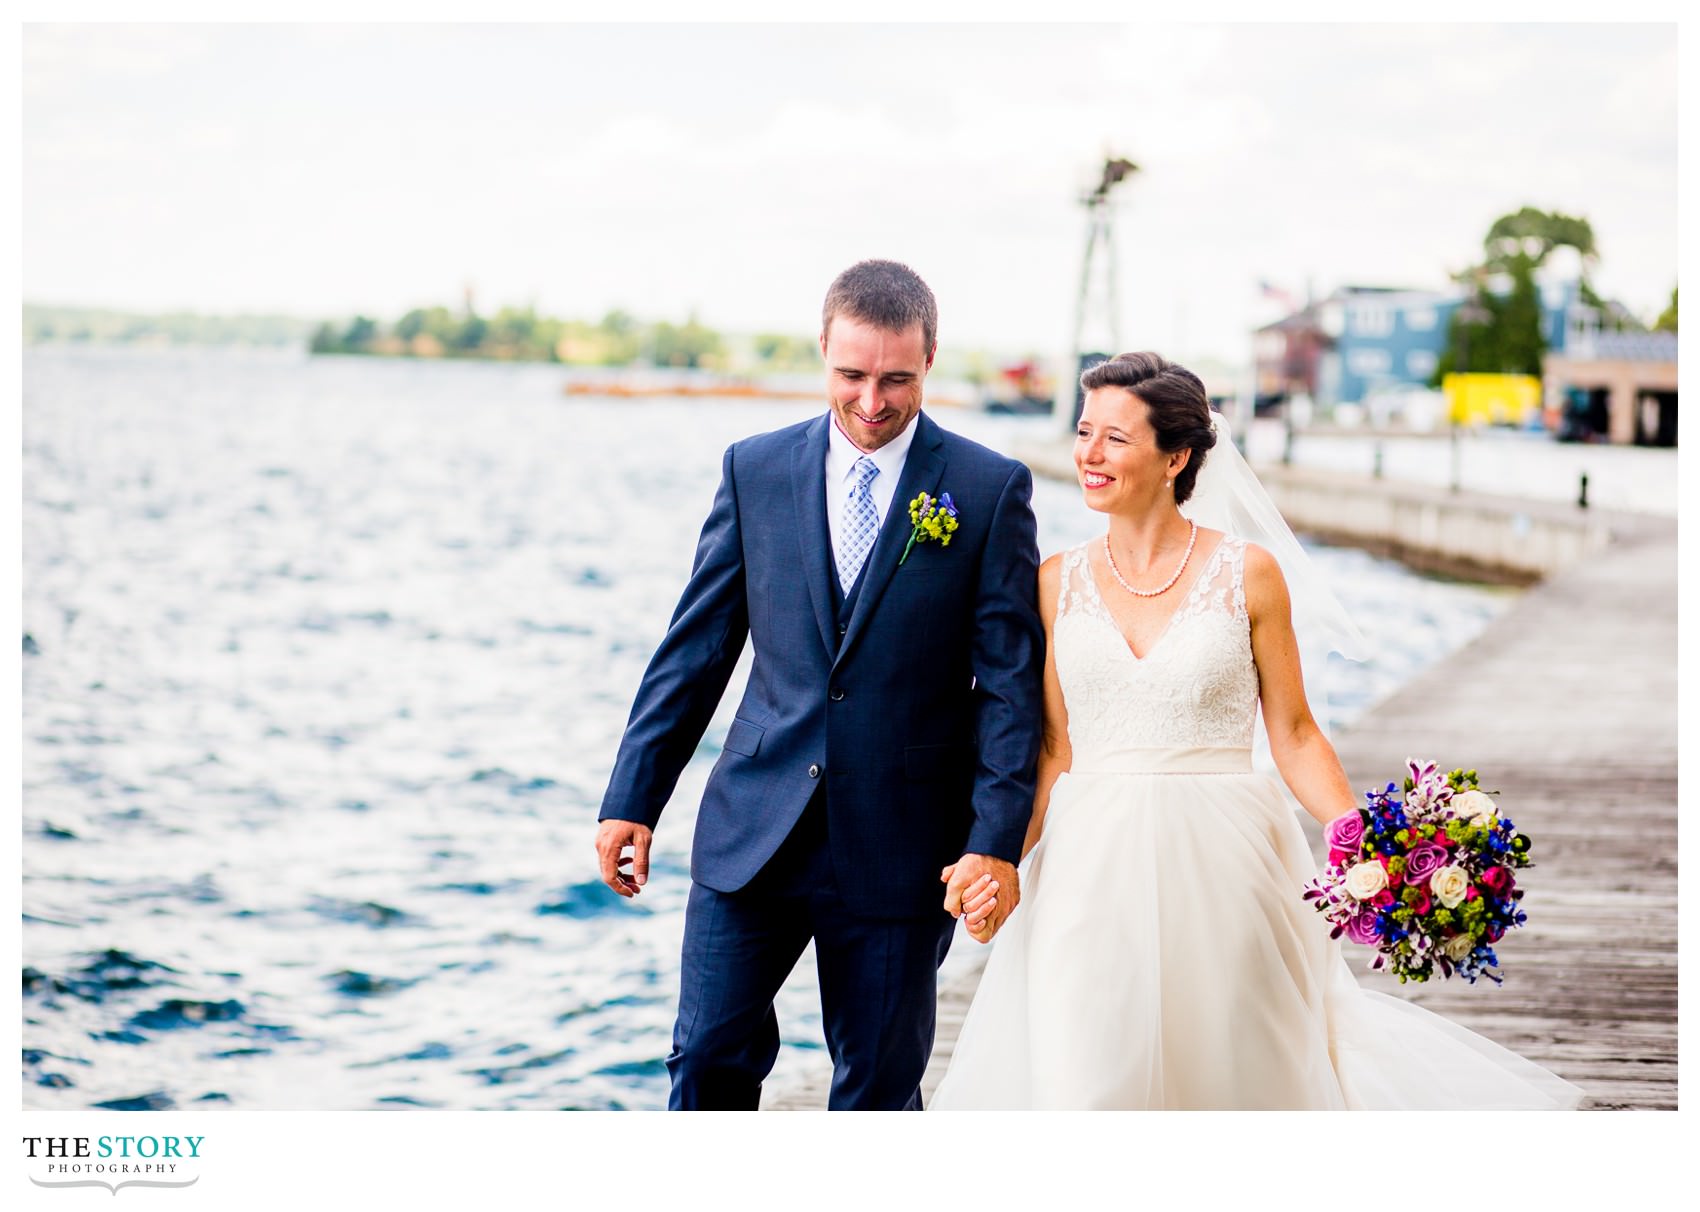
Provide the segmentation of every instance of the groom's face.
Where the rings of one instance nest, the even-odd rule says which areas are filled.
[[[923,380],[933,361],[933,351],[925,348],[923,329],[919,322],[900,332],[886,330],[846,315],[835,315],[820,342],[826,364],[829,403],[840,428],[861,451],[870,452],[884,446],[905,429],[922,406]]]

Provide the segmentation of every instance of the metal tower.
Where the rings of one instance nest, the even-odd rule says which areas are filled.
[[[1103,292],[1098,302],[1102,306],[1113,348],[1120,352],[1119,300],[1114,243],[1113,210],[1108,204],[1110,191],[1123,180],[1140,171],[1137,165],[1125,158],[1106,158],[1098,185],[1079,199],[1087,212],[1087,236],[1076,303],[1070,350],[1058,377],[1054,411],[1066,432],[1073,432],[1084,398],[1078,387],[1078,377],[1088,365],[1104,360],[1103,355],[1083,358],[1082,340],[1092,299],[1094,260],[1103,260]]]

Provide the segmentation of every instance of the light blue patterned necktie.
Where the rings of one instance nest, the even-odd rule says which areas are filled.
[[[869,486],[880,471],[877,465],[870,457],[863,455],[852,467],[854,481],[844,505],[839,532],[839,550],[835,553],[841,588],[848,595],[877,537],[878,517]]]

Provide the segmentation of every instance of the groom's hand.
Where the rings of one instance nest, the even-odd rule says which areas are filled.
[[[601,823],[595,844],[599,859],[601,877],[604,883],[622,897],[636,896],[647,880],[650,848],[653,834],[650,828],[637,822],[610,819]],[[630,874],[620,871],[620,865],[630,862]],[[623,855],[628,846],[632,851],[630,856]]]
[[[1019,882],[1015,865],[988,855],[966,854],[940,876],[947,882],[944,909],[954,916],[967,915],[970,936],[982,943],[989,942],[1020,901]]]

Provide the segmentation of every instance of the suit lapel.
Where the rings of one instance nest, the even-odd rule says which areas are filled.
[[[835,575],[826,510],[825,475],[829,417],[824,415],[807,428],[805,439],[793,455],[793,480],[796,503],[797,531],[801,549],[803,573],[823,643],[829,656],[838,648],[834,617],[835,609],[830,579]]]
[[[936,496],[945,465],[942,431],[923,412],[918,416],[916,433],[884,523],[862,574],[862,581],[843,642],[839,646],[835,667],[845,659],[895,573],[913,529],[908,512],[909,502],[922,491]]]

